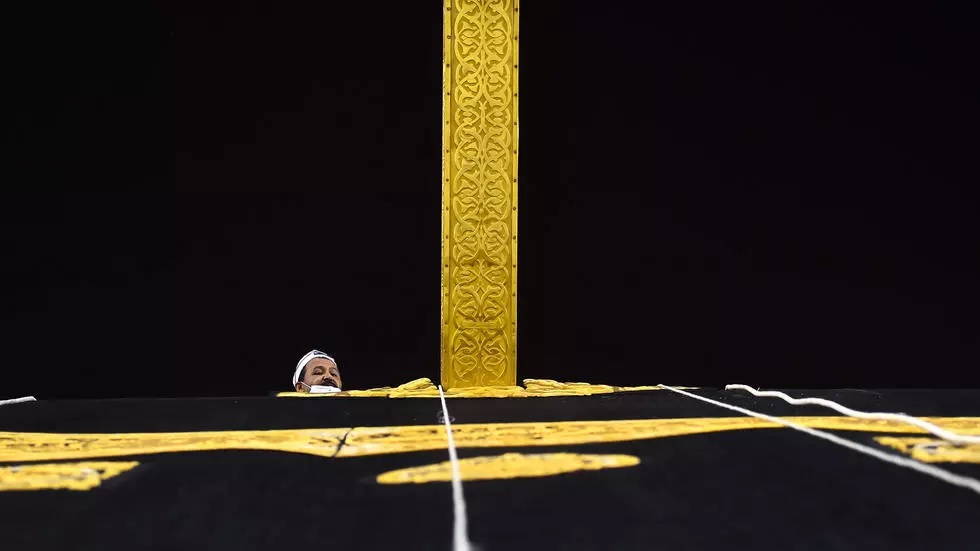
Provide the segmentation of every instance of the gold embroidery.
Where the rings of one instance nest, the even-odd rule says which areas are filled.
[[[409,426],[253,431],[105,434],[69,434],[0,432],[0,462],[56,460],[213,450],[263,450],[302,453],[324,457],[349,457],[443,449],[447,446],[444,424]],[[468,424],[452,425],[457,448],[524,447],[618,442],[736,430],[784,427],[778,424],[750,417],[728,417],[724,418],[699,418],[593,421]],[[903,423],[842,417],[785,417],[790,421],[818,429],[914,434],[924,433],[921,429]],[[980,418],[925,418],[930,422],[952,431],[962,433],[980,433]]]
[[[593,384],[577,382],[569,383],[563,383],[548,379],[524,379],[523,381],[528,395],[539,396],[582,396],[620,392],[625,392],[655,390],[661,390],[656,386],[641,386],[629,387]],[[678,387],[682,388],[693,388],[691,387]]]
[[[107,480],[136,467],[140,463],[133,461],[131,462],[91,462],[23,465],[0,467],[0,491],[49,490],[58,489],[82,491],[99,486],[103,480]]]
[[[512,386],[516,384],[517,226],[517,56],[518,0],[446,0],[444,14],[443,139],[442,280],[441,381],[445,388],[477,386]]]
[[[284,451],[331,457],[335,454],[340,442],[349,429],[343,428],[255,431],[178,432],[173,433],[73,434],[0,432],[0,462],[76,459],[195,451],[240,449]]]
[[[629,455],[589,455],[570,453],[532,454],[509,453],[501,455],[459,459],[460,474],[462,481],[541,477],[586,470],[596,470],[634,466],[640,463],[639,458]],[[447,461],[435,464],[390,471],[377,476],[377,482],[383,484],[397,484],[439,482],[449,482],[452,478],[451,462]]]
[[[468,424],[454,424],[452,428],[457,448],[513,447],[567,445],[629,441],[725,431],[766,428],[783,428],[783,425],[751,417],[731,417],[727,418],[698,418],[598,421]],[[356,427],[351,431],[337,457],[346,457],[442,449],[447,446],[444,425],[419,425],[396,427]],[[910,425],[895,422],[839,417],[786,417],[785,419],[814,428],[833,430],[849,430],[877,432],[920,433],[920,429]],[[930,421],[953,431],[977,430],[980,426],[980,418],[937,418]]]
[[[972,444],[958,445],[928,437],[875,437],[876,441],[883,445],[889,446],[918,460],[929,463],[946,462],[969,463],[980,464],[980,444]]]
[[[546,379],[524,379],[524,388],[519,386],[461,387],[445,390],[446,396],[456,398],[508,398],[570,396],[584,396],[617,392],[661,390],[655,386],[625,387],[584,383],[564,383]],[[280,392],[277,397],[329,398],[327,397],[376,397],[399,398],[438,398],[438,388],[427,378],[420,378],[394,388],[388,387],[364,390],[354,390],[328,394],[316,394],[293,392]]]

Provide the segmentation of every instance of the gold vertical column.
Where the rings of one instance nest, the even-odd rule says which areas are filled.
[[[517,286],[518,16],[519,0],[444,0],[443,147],[441,365],[441,381],[444,387],[516,385]]]

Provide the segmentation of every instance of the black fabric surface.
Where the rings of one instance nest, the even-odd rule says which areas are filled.
[[[506,549],[970,549],[980,514],[980,495],[791,430],[766,429],[683,436],[616,443],[510,448],[459,449],[460,458],[515,452],[540,453],[561,451],[630,454],[640,457],[639,466],[525,479],[464,482],[471,540],[483,550]],[[4,549],[450,549],[453,519],[450,484],[378,485],[374,477],[388,470],[447,461],[446,450],[336,459],[269,451],[212,451],[134,456],[142,465],[87,491],[0,492]],[[382,426],[438,423],[438,399],[235,399],[125,400],[41,402],[0,407],[0,431],[133,432]],[[560,398],[490,399],[449,399],[448,406],[454,423],[628,419],[732,416],[736,413],[662,390],[629,394]],[[829,397],[857,409],[896,411],[925,416],[980,416],[980,391],[958,390],[910,391],[791,391],[793,395]],[[738,392],[699,389],[699,394],[774,415],[832,415],[826,408],[800,408]],[[942,468],[977,478],[980,464],[941,464]],[[877,447],[871,433],[840,431],[839,435]]]

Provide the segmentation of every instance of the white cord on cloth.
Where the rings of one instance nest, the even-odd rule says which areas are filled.
[[[0,400],[0,406],[8,405],[25,402],[36,401],[36,399],[32,396],[23,397],[12,399],[4,400]]]
[[[889,454],[868,446],[839,437],[833,434],[811,428],[786,420],[707,398],[662,384],[658,387],[727,409],[782,425],[831,442],[895,465],[908,468],[957,486],[969,489],[980,495],[980,480],[956,474],[937,467],[904,457]]]
[[[452,487],[454,507],[454,528],[453,547],[454,551],[472,551],[473,547],[468,537],[466,510],[459,463],[444,394],[441,384],[438,387],[447,437],[450,460],[452,469]]]
[[[918,427],[938,437],[955,444],[980,444],[980,436],[961,435],[944,429],[933,424],[918,418],[898,413],[872,412],[864,412],[852,409],[830,400],[819,398],[793,398],[782,392],[774,391],[758,391],[746,385],[736,384],[726,385],[725,390],[745,390],[756,396],[763,397],[776,397],[794,405],[817,405],[829,408],[851,417],[866,419],[894,421],[905,423]]]

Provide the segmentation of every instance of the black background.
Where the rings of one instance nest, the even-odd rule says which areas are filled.
[[[740,5],[718,2],[592,4],[536,0],[521,9],[521,166],[519,375],[620,384],[746,382],[762,386],[954,386],[980,383],[976,138],[980,117],[970,14],[950,6]],[[207,3],[187,8],[83,5],[27,17],[10,74],[16,98],[7,132],[15,144],[2,200],[3,396],[65,397],[263,394],[286,388],[296,358],[313,346],[337,355],[348,387],[396,384],[420,376],[438,377],[441,6],[437,3]]]

